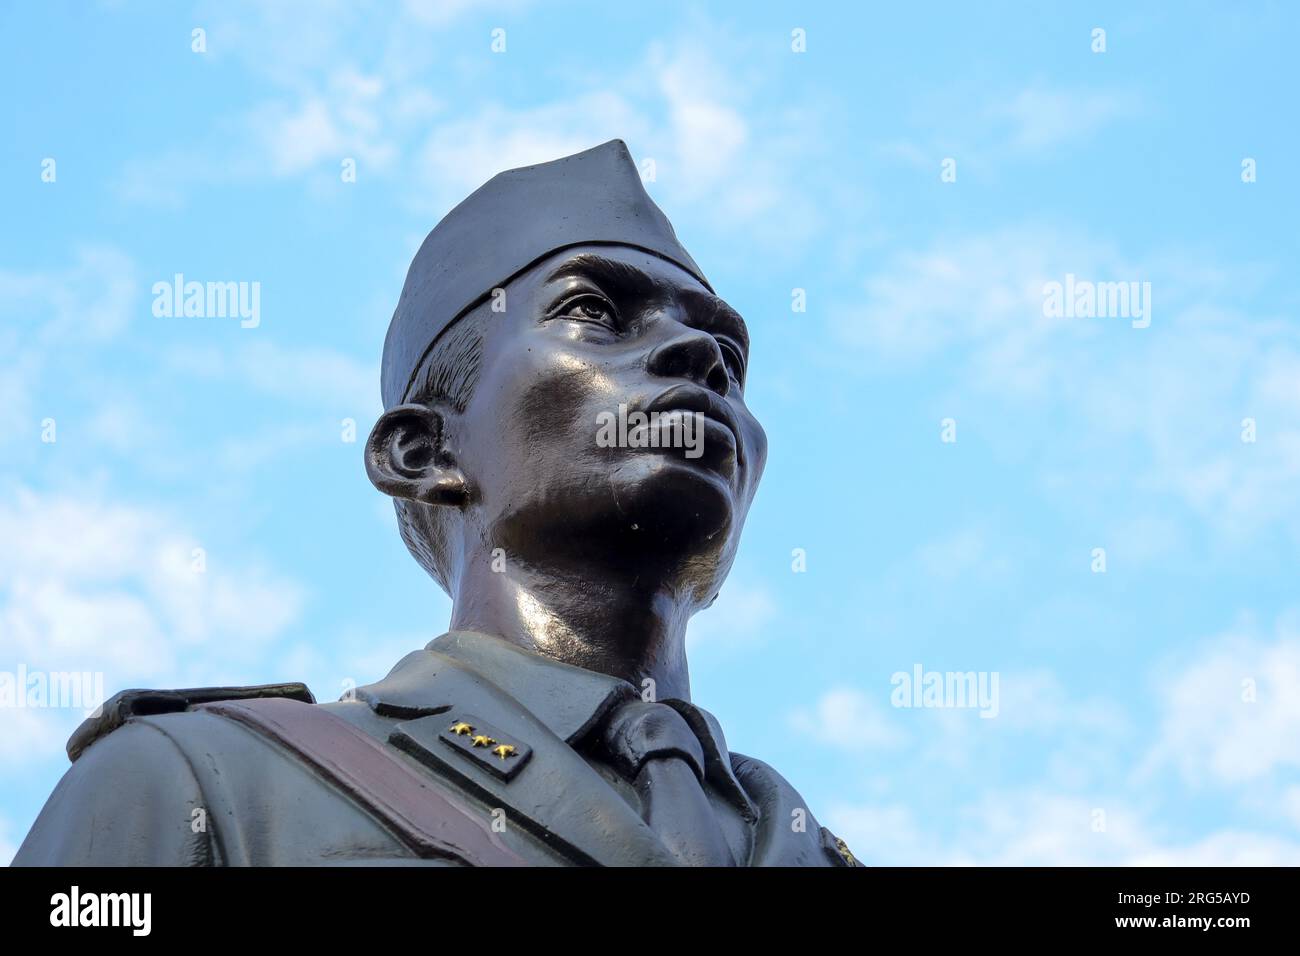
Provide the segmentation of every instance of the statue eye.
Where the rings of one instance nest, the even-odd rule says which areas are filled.
[[[557,317],[571,320],[597,323],[613,328],[617,323],[617,316],[612,304],[602,296],[592,293],[587,293],[574,297],[563,303],[556,312]]]
[[[735,379],[739,382],[744,382],[745,362],[739,349],[728,340],[718,339],[719,346],[729,370]]]

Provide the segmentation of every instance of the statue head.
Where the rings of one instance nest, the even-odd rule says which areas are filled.
[[[406,546],[458,603],[478,601],[470,569],[542,573],[552,586],[586,588],[598,608],[603,588],[635,581],[652,601],[675,603],[671,614],[685,616],[713,601],[730,567],[766,459],[765,433],[744,402],[749,339],[743,319],[714,292],[648,195],[623,142],[614,141],[575,156],[499,174],[453,210],[430,234],[413,261],[385,343],[382,371],[384,407],[366,445],[366,471],[376,487],[393,498]]]

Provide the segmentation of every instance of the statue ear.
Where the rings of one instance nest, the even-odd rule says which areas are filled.
[[[421,404],[410,403],[396,406],[386,411],[377,421],[366,443],[365,455],[367,475],[378,490],[390,496],[433,505],[463,506],[469,499],[469,488],[467,480],[444,446],[444,420],[442,412]]]

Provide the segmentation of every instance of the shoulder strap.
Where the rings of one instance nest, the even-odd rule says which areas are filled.
[[[133,689],[121,691],[102,704],[73,732],[66,745],[68,756],[74,763],[90,744],[115,730],[132,718],[184,711],[192,706],[219,700],[238,700],[269,697],[286,697],[312,704],[315,700],[309,689],[301,682],[269,685],[175,689]]]
[[[319,707],[285,697],[240,701],[221,701],[201,704],[200,708],[236,721],[286,747],[354,801],[383,821],[395,835],[420,857],[448,857],[477,866],[524,866],[527,862],[501,843],[480,814],[452,798],[385,746],[350,723]]]

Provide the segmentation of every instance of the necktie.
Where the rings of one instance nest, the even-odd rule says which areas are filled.
[[[735,860],[720,828],[703,785],[705,760],[700,740],[679,712],[664,704],[634,700],[620,706],[607,721],[602,739],[617,768],[633,785],[641,800],[643,818],[674,856],[684,865],[705,866],[735,866]]]

